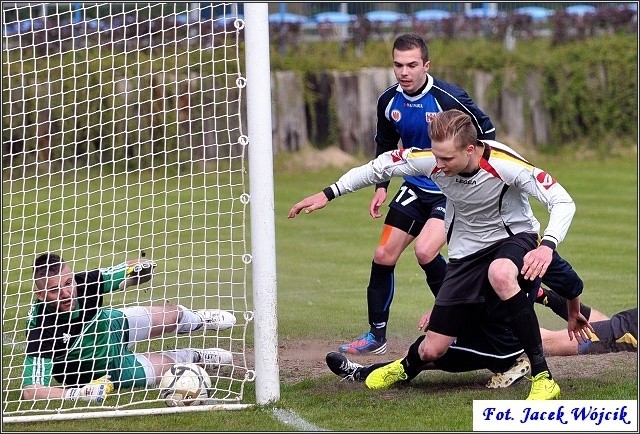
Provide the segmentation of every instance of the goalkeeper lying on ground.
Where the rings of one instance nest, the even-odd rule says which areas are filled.
[[[517,339],[510,331],[509,321],[498,301],[494,299],[487,303],[487,308],[480,317],[469,319],[465,333],[460,335],[441,358],[433,362],[420,366],[403,367],[406,359],[390,361],[364,366],[348,359],[343,353],[331,352],[326,355],[326,362],[331,371],[344,379],[355,381],[364,381],[368,388],[377,389],[388,387],[389,383],[388,378],[393,378],[395,383],[399,381],[408,382],[424,370],[440,370],[448,372],[464,372],[485,369],[491,370],[495,374],[486,385],[490,388],[507,387],[530,373],[530,365]],[[598,311],[582,304],[581,311],[590,322],[594,331],[589,339],[585,341],[572,340],[566,330],[552,331],[541,328],[544,353],[548,356],[563,356],[585,354],[598,354],[625,351],[637,351],[638,319],[637,307],[617,313],[610,318]],[[555,312],[566,319],[566,313],[556,309],[564,304],[564,299],[543,287],[537,298],[545,296]],[[420,319],[419,329],[428,327],[429,311]],[[421,336],[411,347],[419,345],[422,340]]]
[[[161,306],[138,306],[119,309],[102,307],[104,294],[149,282],[156,264],[145,258],[126,261],[118,267],[75,273],[57,254],[45,253],[36,258],[34,265],[35,298],[28,315],[26,354],[22,382],[22,399],[63,399],[102,402],[116,387],[153,386],[158,384],[164,372],[174,363],[185,362],[200,363],[211,369],[219,365],[232,363],[232,353],[218,348],[203,349],[189,348],[135,354],[131,349],[135,343],[160,336],[164,333],[188,333],[200,330],[223,330],[235,325],[236,318],[232,313],[216,309],[192,310],[180,305],[166,303]],[[54,378],[58,385],[51,384]]]

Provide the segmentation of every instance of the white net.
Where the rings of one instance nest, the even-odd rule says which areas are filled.
[[[108,268],[143,254],[157,263],[152,282],[104,294],[103,309],[142,306],[162,307],[178,304],[194,309],[222,309],[235,314],[236,324],[227,330],[177,333],[174,328],[159,337],[144,339],[131,348],[134,353],[217,348],[232,353],[233,361],[212,371],[209,403],[216,406],[243,402],[246,382],[253,379],[253,371],[248,368],[245,343],[252,316],[247,295],[248,252],[246,224],[245,146],[241,114],[242,94],[245,82],[240,70],[239,53],[243,23],[234,4],[213,5],[206,11],[195,8],[200,3],[43,4],[3,2],[2,43],[2,171],[3,247],[2,396],[3,416],[69,415],[90,410],[157,409],[165,406],[157,387],[122,386],[101,403],[55,399],[22,400],[27,347],[28,324],[40,311],[30,309],[35,300],[32,265],[38,255],[47,252],[59,253],[75,272]],[[54,358],[59,369],[72,369],[73,349],[87,333],[95,333],[88,319],[77,336],[64,337],[69,346],[49,353],[45,344],[29,345],[31,358]],[[60,335],[71,320],[60,314]],[[63,387],[53,378],[51,387]]]

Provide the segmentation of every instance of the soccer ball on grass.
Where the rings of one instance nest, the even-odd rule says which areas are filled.
[[[209,375],[204,368],[197,364],[193,363],[177,363],[165,372],[160,382],[160,398],[165,400],[166,405],[171,407],[180,406],[200,405],[210,396],[211,380]]]

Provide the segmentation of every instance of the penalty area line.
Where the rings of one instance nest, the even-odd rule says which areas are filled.
[[[292,427],[300,431],[326,431],[328,430],[320,428],[304,419],[294,411],[289,409],[281,409],[275,408],[271,411],[277,420],[284,424]]]

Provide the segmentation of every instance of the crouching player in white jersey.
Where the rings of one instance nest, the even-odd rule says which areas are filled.
[[[75,273],[61,257],[52,253],[46,253],[37,257],[34,264],[35,298],[29,313],[27,329],[27,344],[22,383],[22,398],[30,400],[49,399],[81,400],[100,403],[117,388],[150,387],[158,384],[164,372],[175,363],[184,362],[199,363],[210,370],[218,366],[232,364],[232,352],[218,348],[187,348],[135,354],[131,349],[135,343],[160,336],[165,333],[189,333],[200,330],[221,330],[231,328],[237,320],[231,312],[215,309],[192,310],[180,305],[166,303],[161,306],[138,306],[119,309],[103,307],[103,294],[141,284],[150,280],[156,264],[146,258],[130,260],[116,267]]]
[[[437,295],[427,331],[410,348],[406,357],[373,371],[367,379],[370,388],[385,388],[414,375],[426,363],[435,361],[443,355],[467,325],[467,319],[481,311],[487,291],[495,291],[513,320],[512,328],[530,361],[533,380],[528,399],[558,399],[561,388],[552,378],[544,355],[538,321],[533,307],[526,295],[544,274],[552,259],[554,249],[565,237],[575,212],[575,204],[566,190],[547,173],[531,164],[509,147],[496,141],[477,139],[477,133],[468,115],[455,109],[435,114],[429,129],[432,146],[431,150],[411,149],[395,150],[382,154],[368,164],[352,169],[328,188],[295,204],[287,215],[291,219],[305,209],[307,213],[322,208],[335,197],[399,176],[425,175],[431,178],[447,198],[447,211],[445,217],[449,259],[443,284]],[[568,332],[571,338],[586,339],[591,327],[580,311],[580,300],[577,296],[568,302]],[[549,223],[539,241],[540,224],[533,214],[528,196],[534,197],[546,206],[550,213]]]

